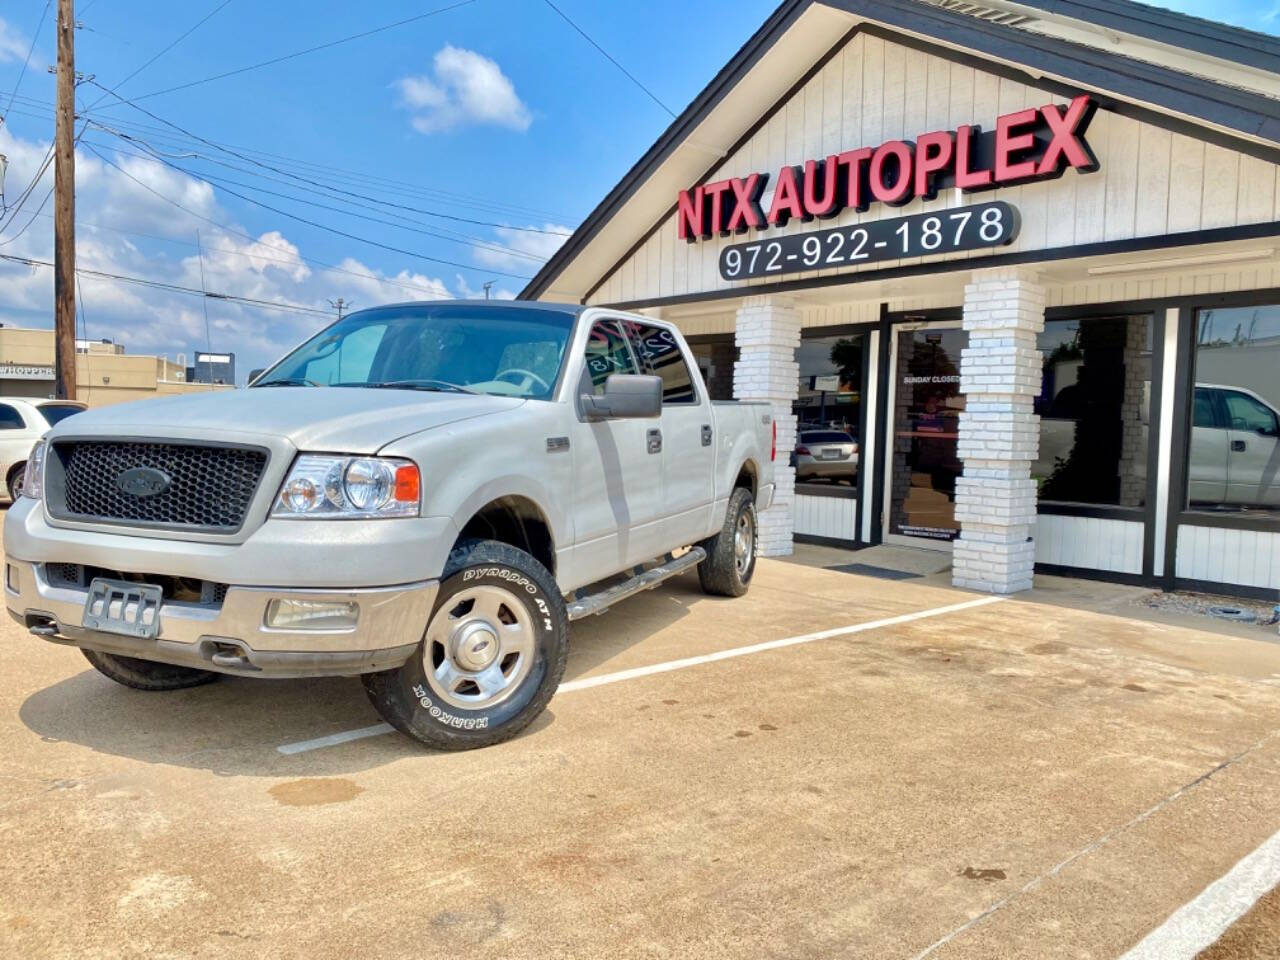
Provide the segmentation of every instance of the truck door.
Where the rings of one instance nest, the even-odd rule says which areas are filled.
[[[1248,506],[1280,506],[1280,424],[1275,411],[1257,397],[1237,390],[1224,390],[1223,394],[1229,426],[1227,433],[1229,444],[1227,467],[1228,502]]]
[[[692,372],[694,368],[682,349],[679,337],[668,328],[625,320],[620,324],[631,340],[643,372],[659,376],[663,381],[663,411],[661,416],[664,549],[682,545],[705,535],[710,522],[714,492],[716,439],[713,435],[715,425],[705,386]]]
[[[657,523],[661,510],[661,444],[655,435],[661,428],[658,419],[616,419],[588,422],[580,414],[571,427],[570,448],[574,469],[574,488],[565,499],[574,524],[574,568],[598,573],[601,578],[656,556],[663,549]],[[578,392],[602,395],[608,375],[640,373],[629,343],[613,320],[594,323],[588,336]]]
[[[1223,413],[1219,408],[1219,401],[1213,389],[1197,386],[1194,393],[1192,437],[1188,481],[1188,499],[1191,504],[1222,504],[1227,500],[1227,464],[1229,440]]]

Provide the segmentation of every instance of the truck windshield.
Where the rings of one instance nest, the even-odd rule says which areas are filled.
[[[304,343],[254,382],[253,388],[276,386],[358,387],[479,393],[547,400],[551,396],[575,318],[571,312],[540,308],[442,302],[431,304],[378,308],[352,313]]]

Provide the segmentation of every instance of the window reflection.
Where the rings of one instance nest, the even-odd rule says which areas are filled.
[[[1036,343],[1043,357],[1042,387],[1034,408],[1040,417],[1040,444],[1031,475],[1037,481],[1040,502],[1061,502],[1137,507],[1145,504],[1149,445],[1152,323],[1148,314],[1047,321]]]
[[[859,467],[859,428],[861,411],[864,334],[805,338],[797,351],[799,370],[799,393],[792,407],[797,419],[797,441],[795,451],[797,492],[842,487],[851,490],[856,485]]]
[[[1195,382],[1188,476],[1188,506],[1194,510],[1280,513],[1280,375],[1280,305],[1201,310],[1196,314]]]

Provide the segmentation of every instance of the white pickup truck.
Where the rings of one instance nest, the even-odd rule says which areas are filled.
[[[79,646],[96,669],[128,687],[163,691],[206,683],[220,673],[269,678],[359,674],[375,709],[393,726],[433,747],[461,750],[513,737],[545,708],[566,669],[568,623],[695,566],[707,593],[744,594],[754,571],[757,516],[773,496],[774,427],[768,405],[711,402],[690,351],[675,327],[649,318],[582,306],[457,301],[390,306],[352,313],[299,346],[244,390],[152,400],[82,413],[53,428],[29,458],[22,495],[4,520],[5,596],[10,615],[49,641]]]

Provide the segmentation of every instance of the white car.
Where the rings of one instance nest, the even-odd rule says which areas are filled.
[[[85,409],[84,404],[71,401],[0,397],[0,475],[4,478],[6,495],[15,500],[20,495],[23,473],[32,448],[50,428],[64,419]]]

